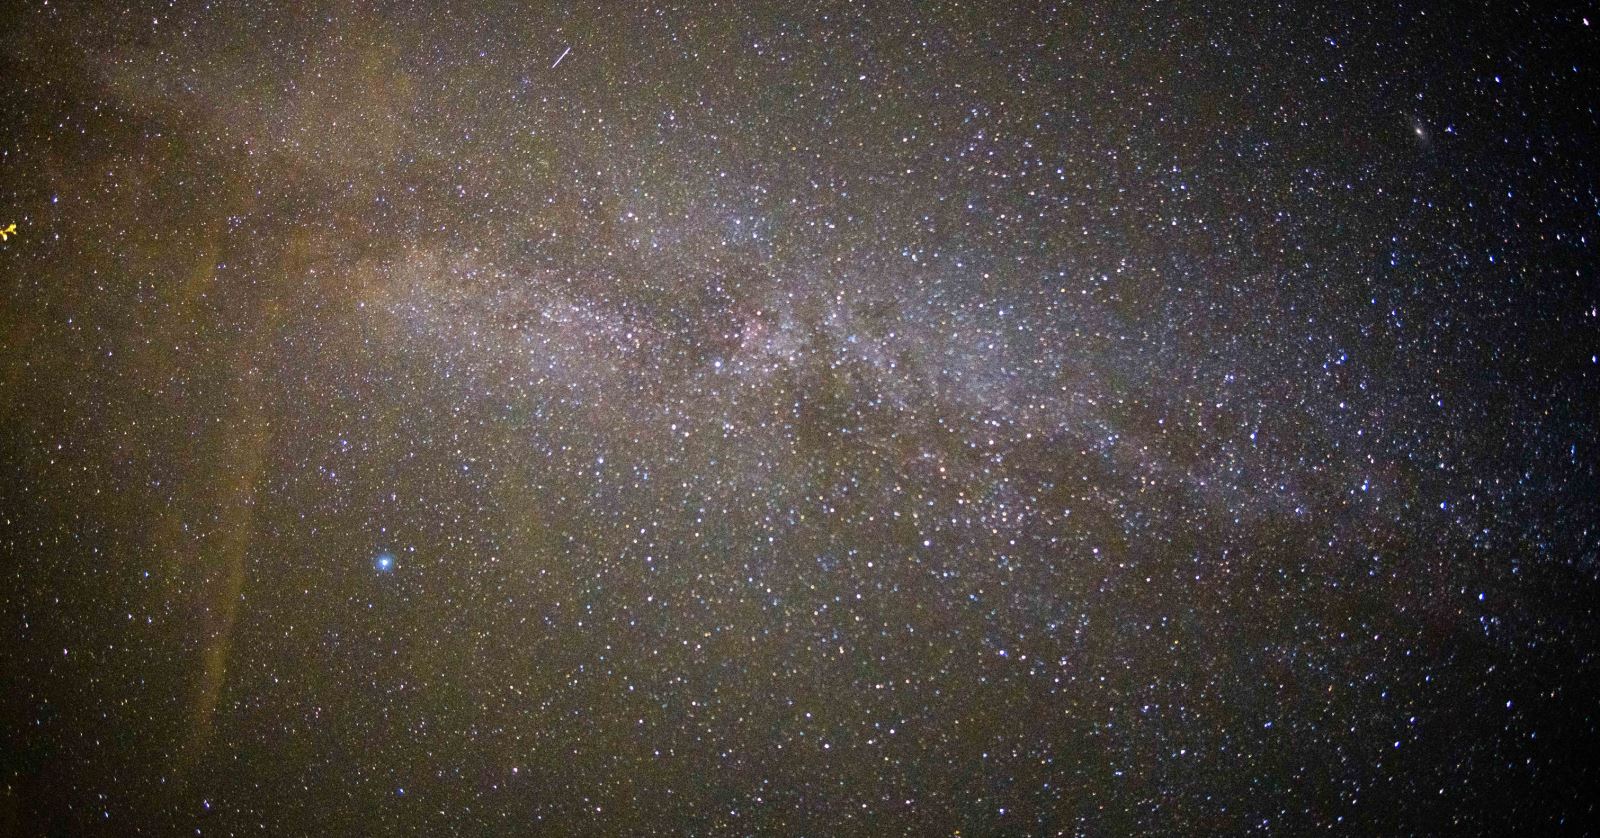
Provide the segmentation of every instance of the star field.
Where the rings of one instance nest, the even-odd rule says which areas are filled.
[[[1047,4],[752,2],[666,5],[175,2],[156,5],[28,3],[0,29],[0,224],[16,221],[0,265],[0,834],[1231,834],[1580,833],[1595,828],[1600,737],[1600,339],[1597,9],[1427,4],[1366,9],[1214,2]]]

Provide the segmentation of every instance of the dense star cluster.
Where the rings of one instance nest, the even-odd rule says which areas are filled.
[[[15,222],[0,262],[0,834],[1033,834],[1585,831],[1600,817],[1600,327],[1599,8],[1424,3],[1366,9],[1261,2],[1017,3],[747,1],[681,4],[314,2],[30,3],[0,27],[0,225]]]

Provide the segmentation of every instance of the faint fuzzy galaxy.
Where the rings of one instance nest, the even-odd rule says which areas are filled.
[[[1599,290],[1595,7],[1326,7],[1252,3],[1024,4],[755,2],[655,5],[179,2],[164,5],[27,3],[0,28],[0,222],[19,226],[0,253],[0,834],[1212,834],[1580,832],[1595,828],[1600,730]]]

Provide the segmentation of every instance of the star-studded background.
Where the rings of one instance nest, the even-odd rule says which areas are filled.
[[[0,262],[0,834],[943,834],[1582,831],[1594,825],[1600,776],[1600,542],[1597,29],[1600,10],[1424,3],[1362,9],[1248,2],[993,4],[747,0],[677,5],[357,2],[36,3],[8,10],[0,27],[0,224],[16,222]]]

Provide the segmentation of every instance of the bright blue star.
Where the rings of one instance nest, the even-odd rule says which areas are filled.
[[[396,557],[390,552],[386,550],[378,553],[373,561],[374,569],[381,574],[386,574],[392,572],[396,566]]]

